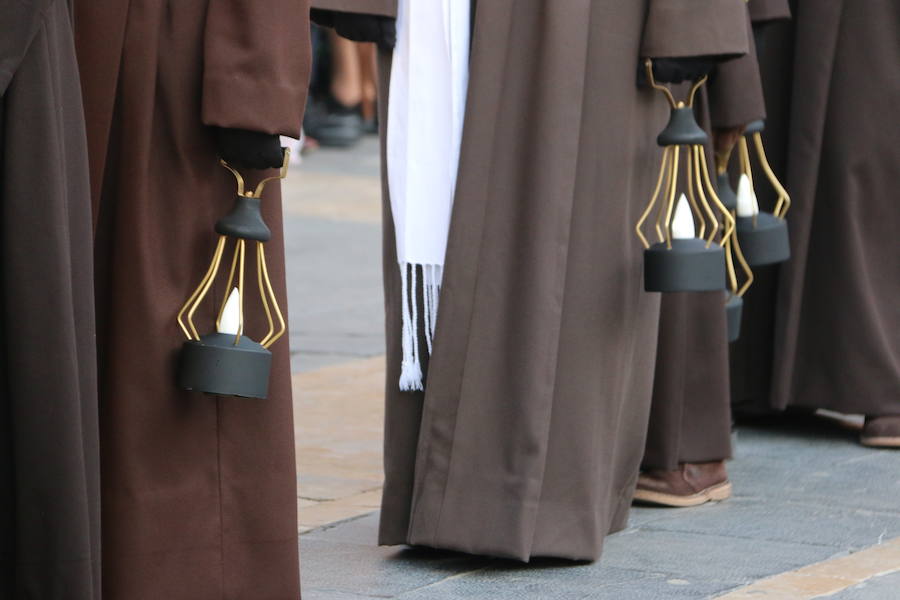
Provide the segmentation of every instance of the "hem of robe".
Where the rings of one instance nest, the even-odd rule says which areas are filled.
[[[825,384],[811,388],[807,388],[801,396],[793,398],[786,405],[773,405],[773,410],[782,411],[792,408],[824,409],[846,414],[858,414],[874,416],[900,415],[900,390],[892,396],[888,394],[879,394],[877,399],[872,399],[863,393],[843,394],[835,394],[833,388]]]
[[[628,515],[631,507],[633,494],[637,481],[637,473],[613,496],[617,499],[610,504],[609,523],[594,540],[587,540],[575,551],[571,551],[572,539],[566,535],[561,544],[569,549],[563,551],[551,542],[544,540],[535,540],[531,550],[528,554],[510,552],[502,548],[482,543],[464,544],[442,539],[423,540],[413,535],[395,535],[379,534],[378,546],[399,546],[422,547],[463,553],[475,556],[486,556],[514,560],[528,564],[534,558],[550,558],[584,562],[592,562],[600,559],[606,536],[624,530],[628,525]],[[596,520],[596,514],[592,511],[570,511],[572,515],[584,515],[591,520]],[[584,519],[574,518],[572,522],[584,522]]]

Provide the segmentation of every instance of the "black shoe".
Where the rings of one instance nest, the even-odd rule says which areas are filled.
[[[304,118],[303,124],[305,133],[318,141],[321,146],[346,147],[355,144],[363,136],[363,121],[357,107],[345,107],[329,96],[323,99],[310,99]]]

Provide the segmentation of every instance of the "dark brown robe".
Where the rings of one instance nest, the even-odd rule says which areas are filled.
[[[100,500],[91,220],[85,133],[69,3],[65,0],[0,0],[0,277],[4,297],[0,306],[0,539],[0,599],[100,599]]]
[[[787,217],[790,229],[792,257],[766,282],[747,293],[749,335],[742,337],[732,362],[735,400],[741,407],[782,409],[792,405],[874,415],[900,414],[900,259],[893,241],[900,222],[896,183],[900,177],[900,147],[896,142],[897,123],[896,110],[900,97],[900,4],[892,0],[818,2],[801,0],[794,5],[794,21],[788,25],[775,24],[761,58],[770,118],[765,135],[768,155],[794,201]],[[771,208],[766,196],[760,196],[760,203]]]
[[[675,470],[682,463],[699,463],[725,460],[732,456],[729,366],[729,352],[723,293],[664,294],[662,300],[655,377],[646,448],[642,464],[643,469]],[[751,53],[720,65],[706,88],[708,101],[700,106],[700,119],[706,129],[742,127],[752,121],[766,117],[758,63],[751,38]],[[786,17],[787,1],[783,0],[779,9],[777,0],[751,0],[748,6],[753,23]]]
[[[654,138],[668,118],[667,104],[658,93],[635,86],[640,56],[739,55],[748,50],[744,2],[679,0],[574,2],[493,0],[478,2],[474,15],[467,110],[435,342],[424,393],[399,392],[401,290],[389,201],[385,193],[384,248],[387,341],[385,480],[379,543],[421,545],[527,560],[534,555],[596,560],[606,534],[624,527],[643,448],[649,406],[658,319],[658,296],[642,291],[642,249],[632,229],[651,192],[660,157]],[[372,13],[377,3],[339,1],[332,6]],[[389,80],[390,54],[382,52],[382,84]]]
[[[234,204],[235,178],[218,164],[209,124],[298,136],[309,69],[308,4],[302,1],[208,0],[76,0],[76,31],[85,98],[95,212],[103,513],[103,590],[106,598],[136,600],[296,599],[299,594],[295,472],[288,336],[276,343],[268,400],[251,400],[183,392],[175,386],[176,359],[184,339],[175,316],[208,267],[217,238],[212,225]],[[274,236],[267,246],[269,268],[282,309],[286,309],[281,207],[278,186],[272,185],[263,197],[263,214]],[[226,292],[221,278],[198,315],[198,329],[212,331],[216,304]],[[247,334],[260,339],[262,310],[249,300]]]

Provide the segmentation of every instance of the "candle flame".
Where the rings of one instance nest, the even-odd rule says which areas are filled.
[[[695,230],[695,226],[691,210],[686,197],[682,192],[677,202],[671,226],[672,234],[673,239],[690,239],[696,237]]]
[[[742,174],[739,179],[737,194],[737,207],[736,209],[738,217],[755,217],[759,212],[758,200],[749,179],[746,174]]]
[[[221,318],[217,327],[217,331],[224,334],[237,335],[240,327],[240,295],[237,288],[233,288],[224,307]]]

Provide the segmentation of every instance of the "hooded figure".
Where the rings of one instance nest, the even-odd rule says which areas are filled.
[[[731,457],[731,419],[729,373],[729,352],[723,294],[719,292],[664,294],[662,299],[655,379],[646,448],[635,497],[642,501],[669,506],[688,506],[729,497],[732,492],[724,462]],[[748,123],[765,118],[764,99],[755,49],[746,55],[718,66],[708,89],[708,107],[702,119],[710,124],[715,154],[729,153]],[[790,17],[787,0],[751,0],[748,6],[754,32],[773,21]],[[749,332],[756,326],[751,321],[744,331]]]
[[[0,223],[0,274],[3,290],[0,328],[0,597],[7,599],[64,598],[75,600],[100,600],[100,505],[93,279],[89,190],[84,123],[69,4],[66,0],[0,0]]]
[[[267,400],[253,400],[185,392],[176,387],[176,364],[184,338],[175,317],[207,269],[217,240],[212,226],[235,204],[235,178],[218,163],[218,155],[239,167],[269,167],[282,164],[277,134],[299,136],[309,70],[308,3],[299,0],[207,0],[76,0],[76,33],[87,120],[96,245],[103,534],[103,591],[106,598],[136,600],[217,600],[227,598],[294,599],[299,596],[296,485],[288,343],[286,336],[272,347],[273,361]],[[267,245],[268,268],[280,305],[286,307],[281,209],[277,185],[269,185],[262,199],[262,213],[273,234]],[[225,288],[220,279],[195,317],[199,330],[210,332]],[[264,331],[262,310],[247,309],[247,332]]]
[[[737,343],[732,361],[733,398],[740,411],[781,410],[791,406],[826,409],[867,416],[861,442],[873,446],[900,447],[900,277],[900,259],[892,241],[900,221],[896,184],[900,175],[900,149],[896,142],[897,121],[895,108],[900,100],[900,4],[891,0],[817,2],[801,0],[794,3],[792,23],[774,26],[760,55],[769,119],[764,136],[772,167],[791,195],[792,205],[787,215],[791,244],[791,260],[776,269],[759,273],[758,282],[747,294],[745,316],[748,334]],[[763,189],[760,202],[768,200]]]
[[[385,166],[384,259],[388,367],[386,389],[385,476],[379,540],[382,545],[411,544],[526,560],[535,555],[596,560],[606,535],[625,526],[644,444],[654,364],[659,298],[642,290],[642,249],[632,229],[652,189],[660,158],[655,139],[669,115],[663,96],[635,83],[642,57],[731,57],[747,52],[746,10],[742,1],[651,0],[625,3],[491,0],[472,6],[467,95],[439,299],[421,290],[436,280],[434,272],[401,269],[392,203],[390,147]],[[335,11],[329,17],[338,32],[359,33],[349,13],[392,16],[393,2],[357,0],[316,0],[314,6]],[[383,140],[392,138],[392,52],[380,51]],[[418,337],[425,391],[401,391],[416,379],[407,369],[408,322]],[[429,314],[439,305],[432,341],[423,314]],[[396,39],[414,36],[400,18]],[[380,32],[383,22],[374,17],[370,31]],[[413,126],[427,129],[432,122],[422,117]]]

